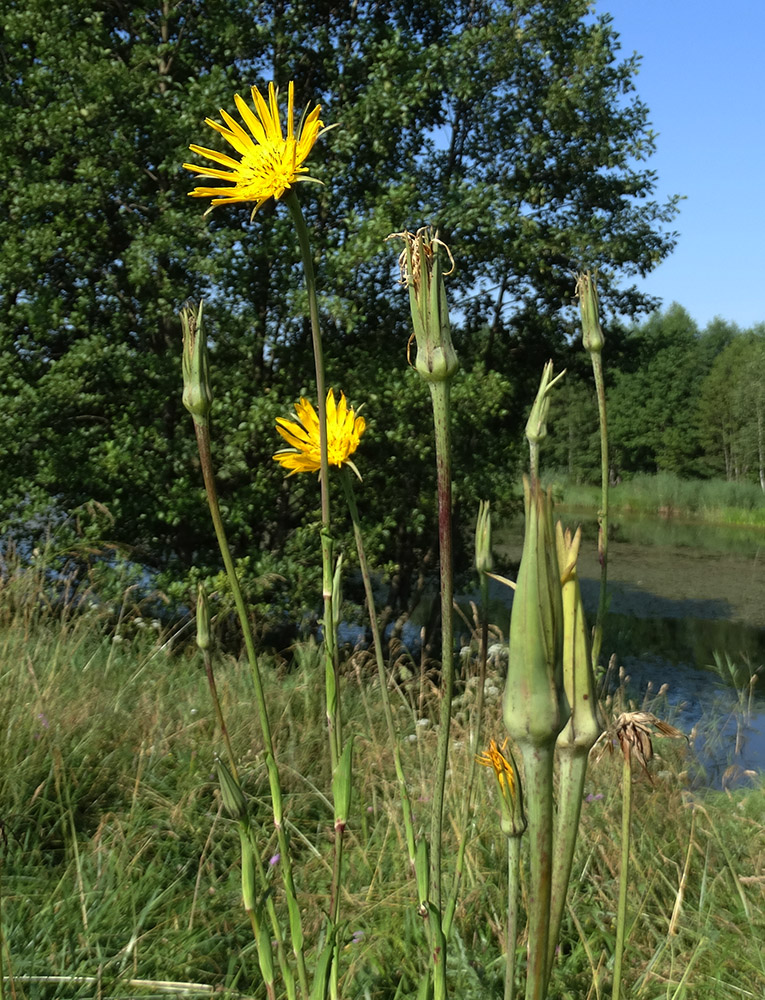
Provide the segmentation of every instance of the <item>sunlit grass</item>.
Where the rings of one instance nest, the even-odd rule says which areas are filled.
[[[62,607],[11,599],[5,588],[0,633],[0,800],[7,845],[2,846],[1,911],[6,994],[21,999],[168,996],[169,983],[188,983],[187,997],[224,987],[230,996],[262,997],[252,937],[240,903],[237,831],[223,815],[213,772],[217,735],[196,648],[123,619],[117,643],[98,610],[70,614]],[[765,798],[761,785],[731,794],[689,791],[681,776],[688,763],[675,741],[659,741],[655,786],[643,778],[634,785],[635,824],[625,977],[629,997],[737,998],[762,995],[765,987],[765,832],[761,820]],[[341,996],[387,998],[410,995],[420,978],[423,929],[408,868],[393,763],[378,706],[374,674],[360,653],[346,662],[343,697],[357,749],[343,907],[345,914]],[[312,946],[323,921],[331,875],[332,810],[325,796],[323,708],[318,651],[303,645],[264,670],[282,772],[306,931]],[[549,996],[575,999],[608,995],[617,895],[620,758],[607,754],[590,768],[578,851],[560,948]],[[505,861],[492,776],[482,774],[465,860],[449,973],[453,995],[475,999],[501,995]],[[232,656],[218,655],[215,672],[247,793],[258,804],[268,792],[247,669]],[[427,827],[435,756],[437,706],[432,698],[419,708],[420,679],[412,689],[392,687],[418,826]],[[466,714],[458,713],[448,779],[446,877],[451,879],[456,825],[468,768]],[[262,855],[267,865],[275,852],[275,837],[263,804]],[[497,698],[487,706],[486,737],[503,733]],[[521,972],[526,938],[520,937],[518,957]]]

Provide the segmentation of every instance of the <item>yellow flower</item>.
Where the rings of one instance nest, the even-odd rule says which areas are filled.
[[[507,837],[517,837],[522,835],[527,826],[524,810],[522,791],[513,754],[508,747],[509,741],[506,737],[501,747],[491,738],[488,750],[476,757],[478,763],[493,768],[500,788],[501,828]]]
[[[183,167],[201,176],[231,182],[233,187],[198,187],[189,193],[194,197],[211,197],[213,205],[241,202],[256,202],[253,214],[272,196],[276,201],[297,181],[319,181],[306,175],[308,170],[304,163],[319,136],[326,130],[319,118],[319,105],[302,117],[296,137],[294,130],[294,86],[291,81],[288,88],[287,135],[283,134],[278,105],[278,92],[272,82],[268,86],[268,105],[255,86],[251,91],[256,113],[236,93],[235,104],[250,134],[225,110],[219,110],[228,128],[208,118],[205,123],[220,133],[239,156],[239,160],[224,153],[193,144],[189,147],[191,151],[229,169],[225,170],[185,163]]]
[[[276,422],[278,432],[292,448],[276,452],[272,457],[289,470],[289,474],[307,471],[321,471],[319,419],[313,405],[306,398],[302,397],[295,407],[296,421],[278,418]],[[346,397],[341,392],[339,402],[335,402],[334,391],[330,388],[327,395],[326,407],[328,464],[338,466],[348,464],[360,479],[358,471],[349,457],[356,451],[366,426],[364,418],[356,415],[355,411],[347,405]]]
[[[512,799],[515,795],[515,773],[512,765],[504,753],[508,745],[507,737],[500,748],[494,739],[490,740],[488,751],[476,756],[478,763],[494,769],[503,797],[507,794]]]

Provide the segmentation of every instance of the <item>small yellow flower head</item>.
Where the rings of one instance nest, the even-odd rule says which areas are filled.
[[[321,465],[319,420],[313,405],[304,397],[295,406],[296,421],[277,418],[277,431],[291,447],[277,452],[271,457],[288,469],[290,473],[320,471]],[[334,391],[330,388],[327,395],[327,440],[328,464],[340,467],[347,463],[360,478],[358,471],[350,457],[356,450],[366,427],[364,418],[356,415],[355,411],[347,405],[346,397],[341,393],[339,402],[335,402]]]
[[[526,821],[523,809],[523,799],[515,763],[512,752],[508,750],[508,739],[506,738],[500,748],[494,739],[490,740],[488,751],[476,756],[478,763],[493,768],[500,788],[503,832],[508,836],[519,836],[526,829]]]
[[[239,159],[196,144],[190,145],[191,151],[228,169],[206,167],[184,162],[183,167],[201,176],[231,182],[232,187],[198,187],[189,193],[191,197],[212,197],[212,206],[240,202],[256,202],[252,215],[270,198],[277,200],[298,181],[320,182],[308,176],[304,163],[319,136],[326,130],[319,118],[321,107],[317,106],[302,118],[296,134],[294,128],[294,84],[290,82],[288,90],[286,137],[283,132],[278,107],[278,92],[272,82],[268,86],[268,104],[255,86],[251,90],[255,113],[237,93],[234,99],[240,115],[249,133],[224,109],[219,110],[226,126],[207,118],[205,123],[221,134],[238,155]]]

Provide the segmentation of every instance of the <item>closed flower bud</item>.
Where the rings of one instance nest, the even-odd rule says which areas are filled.
[[[475,537],[475,564],[479,573],[491,572],[493,568],[493,561],[491,545],[491,518],[489,501],[480,501]]]
[[[209,650],[211,646],[209,607],[206,592],[203,584],[199,584],[198,588],[198,592],[196,616],[196,642],[199,649],[205,650]]]
[[[591,353],[598,353],[602,351],[604,343],[604,337],[599,319],[599,304],[596,279],[587,271],[578,276],[576,287],[576,293],[579,299],[583,338],[583,344],[586,350]]]
[[[219,758],[216,762],[216,770],[218,775],[224,807],[232,819],[241,821],[246,817],[247,809],[246,801],[240,786],[224,763]]]
[[[504,699],[504,721],[510,736],[520,745],[538,746],[554,742],[566,718],[567,708],[562,692],[562,612],[560,576],[552,526],[551,496],[542,489],[537,479],[530,481],[524,477],[524,487],[526,522],[523,552],[513,600],[509,637],[509,663]]]
[[[207,427],[212,401],[212,394],[210,390],[206,340],[202,322],[203,303],[196,309],[192,303],[187,303],[181,310],[180,314],[183,336],[182,366],[183,370],[183,404],[190,412],[196,424]]]

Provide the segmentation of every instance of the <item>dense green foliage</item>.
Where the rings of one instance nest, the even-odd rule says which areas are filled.
[[[762,374],[765,348],[765,324],[745,332],[717,318],[701,332],[683,308],[675,304],[662,313],[654,313],[645,323],[626,329],[616,323],[608,326],[603,356],[607,389],[610,470],[613,483],[640,474],[670,473],[687,478],[723,477],[731,482],[758,483],[765,489],[765,387]],[[573,482],[599,482],[600,458],[596,405],[589,363],[580,348],[573,345],[566,384],[553,400],[550,441],[545,454],[547,464],[566,472]]]
[[[277,442],[272,423],[301,393],[312,394],[310,349],[294,235],[283,207],[267,205],[251,223],[246,206],[219,209],[204,218],[202,205],[186,196],[194,182],[180,170],[190,142],[217,142],[203,121],[256,83],[296,81],[297,106],[319,101],[325,123],[338,123],[312,153],[310,171],[326,185],[300,191],[316,244],[329,382],[365,407],[369,430],[359,462],[366,481],[360,501],[376,563],[397,568],[398,599],[405,601],[414,573],[432,553],[434,480],[428,402],[406,362],[406,297],[395,285],[394,251],[382,241],[389,232],[432,222],[453,247],[459,265],[451,283],[462,369],[456,391],[457,506],[467,524],[477,496],[503,497],[515,472],[519,422],[543,359],[559,351],[573,324],[571,268],[601,267],[604,306],[627,315],[648,304],[622,279],[651,269],[672,249],[674,237],[665,230],[677,207],[652,200],[655,176],[644,164],[654,148],[646,109],[632,90],[638,57],[621,58],[608,15],[593,17],[585,0],[418,0],[414,3],[238,2],[116,4],[11,0],[0,18],[0,146],[6,175],[0,198],[0,383],[5,432],[0,443],[2,521],[36,531],[54,514],[78,508],[77,533],[113,541],[135,560],[181,578],[193,564],[206,573],[219,565],[204,503],[189,419],[181,408],[178,308],[187,297],[206,297],[214,379],[216,457],[229,532],[255,594],[286,605],[295,595],[314,592],[316,533],[301,526],[318,502],[316,484],[303,476],[286,482],[269,458]]]

